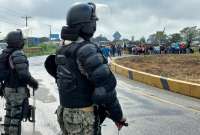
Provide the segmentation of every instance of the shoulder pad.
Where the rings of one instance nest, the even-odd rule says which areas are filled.
[[[9,48],[7,48],[3,50],[3,53],[11,54],[13,50]]]
[[[25,56],[24,52],[21,50],[18,50],[14,51],[11,55],[12,57]]]
[[[56,53],[54,54],[59,54],[62,49],[62,46],[58,46],[57,50],[56,48]]]
[[[11,55],[12,60],[14,64],[27,63],[28,65],[28,61],[27,58],[24,53],[23,51],[17,50],[18,51],[14,51]]]
[[[97,53],[98,49],[96,45],[91,43],[88,43],[86,44],[81,47],[80,48],[77,53],[77,55],[82,55],[86,56],[90,54]]]
[[[1,54],[0,57],[0,62],[5,61],[7,61],[9,57],[12,52],[12,50],[10,49],[4,49]]]

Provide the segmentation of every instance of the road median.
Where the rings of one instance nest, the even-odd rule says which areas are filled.
[[[187,82],[169,78],[166,78],[161,76],[155,75],[148,73],[143,72],[129,68],[122,66],[118,64],[113,61],[111,64],[111,70],[117,74],[118,74],[128,78],[131,80],[133,80],[141,82],[161,89],[169,91],[174,92],[188,96],[194,97],[200,99],[200,84]]]

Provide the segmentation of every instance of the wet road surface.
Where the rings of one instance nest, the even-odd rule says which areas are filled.
[[[118,82],[117,88],[118,96],[124,112],[124,114],[128,121],[130,127],[125,127],[120,131],[120,135],[200,135],[200,100],[165,91],[142,84],[137,82],[131,81],[123,77],[116,75]],[[35,57],[30,59],[30,68],[31,72],[36,79],[40,82],[40,89],[36,93],[36,102],[37,106],[36,113],[36,135],[52,135],[59,134],[60,131],[57,123],[56,116],[54,113],[59,103],[58,96],[57,88],[55,84],[55,80],[45,72],[43,64],[45,57]],[[117,135],[118,133],[117,129],[112,121],[107,119],[104,123],[102,129],[103,135]],[[31,123],[23,123],[23,135],[32,135],[32,127]],[[1,108],[3,106],[0,104]]]

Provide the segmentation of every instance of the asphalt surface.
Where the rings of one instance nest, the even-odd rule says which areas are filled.
[[[129,123],[129,128],[123,128],[120,135],[200,135],[200,100],[172,93],[167,91],[163,91],[137,82],[127,80],[125,77],[117,76],[118,84],[117,88],[119,99],[122,105],[124,112],[125,118],[126,116]],[[117,135],[116,129],[112,128],[111,135]]]
[[[116,75],[118,81],[117,90],[119,99],[123,109],[124,115],[127,119],[129,126],[122,129],[119,134],[122,135],[200,135],[200,100],[173,93],[148,86],[137,82],[131,81],[121,76]],[[59,102],[57,89],[55,83],[54,79],[49,76],[46,72],[43,67],[43,62],[46,57],[35,57],[30,59],[30,65],[31,73],[39,80],[40,84],[40,89],[36,92],[37,105],[36,120],[37,118],[36,129],[37,135],[52,135],[59,134],[59,127],[56,121],[56,117],[54,113]],[[117,135],[118,133],[117,129],[114,124],[111,120],[107,119],[103,124],[102,129],[103,135]],[[23,124],[23,129],[24,135],[28,135],[32,133],[31,124]]]

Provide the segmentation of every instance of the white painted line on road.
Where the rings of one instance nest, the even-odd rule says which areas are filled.
[[[187,107],[183,105],[178,104],[173,102],[168,101],[164,99],[157,97],[156,96],[149,93],[140,92],[135,90],[131,90],[141,95],[154,99],[164,103],[166,103],[177,106],[179,107],[193,112],[200,113],[200,108],[199,110],[197,109]]]
[[[182,105],[172,102],[166,100],[158,97],[154,95],[151,94],[153,93],[143,92],[138,90],[138,87],[136,87],[136,90],[134,87],[127,84],[126,87],[121,87],[121,89],[127,88],[125,89],[132,91],[136,94],[151,98],[152,99],[165,103],[166,103],[177,106],[186,110],[192,111],[193,112],[200,113],[200,109],[196,109],[196,108],[189,107]],[[120,81],[121,85],[122,83],[126,84],[124,82]],[[118,87],[120,87],[119,85]]]

